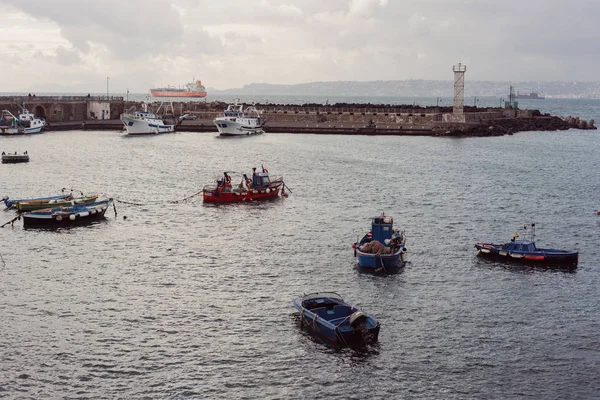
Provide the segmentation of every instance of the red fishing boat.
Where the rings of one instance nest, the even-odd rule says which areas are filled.
[[[245,173],[241,175],[241,180],[240,184],[232,182],[232,172],[224,172],[223,177],[212,184],[204,186],[202,192],[204,202],[219,203],[228,203],[272,199],[276,198],[280,195],[286,197],[285,184],[282,177],[276,177],[272,178],[269,174],[268,170],[262,167],[262,172],[258,172],[253,168],[252,177],[248,177]]]

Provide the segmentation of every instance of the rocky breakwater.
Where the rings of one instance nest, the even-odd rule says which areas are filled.
[[[572,127],[578,129],[584,129],[582,130],[590,129],[595,130],[597,129],[594,124],[594,120],[592,119],[588,121],[581,119],[578,117],[566,116],[568,117],[562,117],[562,119],[566,122]]]
[[[466,124],[456,129],[443,131],[443,133],[438,131],[437,135],[442,136],[473,137],[471,136],[496,136],[511,135],[518,132],[537,131],[552,131],[574,129],[597,129],[594,124],[594,120],[586,121],[579,118],[550,116],[549,114],[541,115],[536,109],[530,117],[508,118],[501,118],[488,120],[484,123],[474,124]]]

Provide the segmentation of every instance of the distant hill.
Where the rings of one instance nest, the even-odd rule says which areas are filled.
[[[262,83],[252,83],[239,88],[220,90],[209,87],[210,94],[268,95],[359,96],[401,96],[430,97],[441,96],[448,97],[453,95],[453,82],[440,80],[393,80],[391,81],[368,81],[364,82],[356,81],[313,82],[290,85],[286,85]],[[566,98],[600,98],[600,82],[544,82],[526,81],[522,82],[476,81],[471,81],[467,79],[465,83],[465,96],[487,96],[504,97],[508,95],[510,85],[514,86],[514,92],[527,93],[534,92],[543,94],[547,97]]]

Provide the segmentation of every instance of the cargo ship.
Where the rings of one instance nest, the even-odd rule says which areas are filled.
[[[544,99],[546,98],[542,95],[535,92],[531,92],[530,94],[523,94],[518,92],[515,96],[515,99]]]
[[[173,87],[169,86],[162,88],[156,88],[150,90],[153,96],[158,97],[189,97],[202,98],[208,96],[204,86],[202,85],[200,80],[196,80],[187,84],[182,88]]]

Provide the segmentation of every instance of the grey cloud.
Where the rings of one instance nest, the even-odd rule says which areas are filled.
[[[54,21],[69,44],[57,48],[59,41],[44,48],[44,54],[54,51],[56,55],[52,62],[65,67],[84,63],[93,72],[92,58],[108,70],[113,66],[116,84],[118,72],[129,78],[125,71],[133,68],[138,72],[130,76],[145,86],[159,78],[173,82],[185,79],[192,73],[200,74],[207,85],[218,87],[241,86],[252,81],[279,83],[326,80],[431,79],[450,79],[452,65],[461,60],[469,65],[468,79],[493,80],[547,79],[552,80],[597,80],[595,68],[600,61],[600,31],[595,20],[600,13],[600,2],[596,0],[492,0],[255,0],[251,2],[234,0],[125,0],[99,0],[92,2],[81,0],[3,0],[16,8],[38,19]],[[240,63],[247,67],[243,74],[239,73]]]
[[[56,58],[59,64],[64,65],[69,65],[79,63],[81,60],[78,52],[71,49],[67,49],[63,46],[59,46],[56,51]]]
[[[53,20],[60,27],[63,37],[71,43],[75,49],[83,53],[89,52],[91,43],[102,45],[120,58],[134,58],[153,53],[174,53],[178,51],[183,35],[182,25],[177,12],[167,0],[124,1],[110,0],[92,2],[72,0],[62,0],[42,2],[33,0],[6,0],[16,8],[37,18]]]

